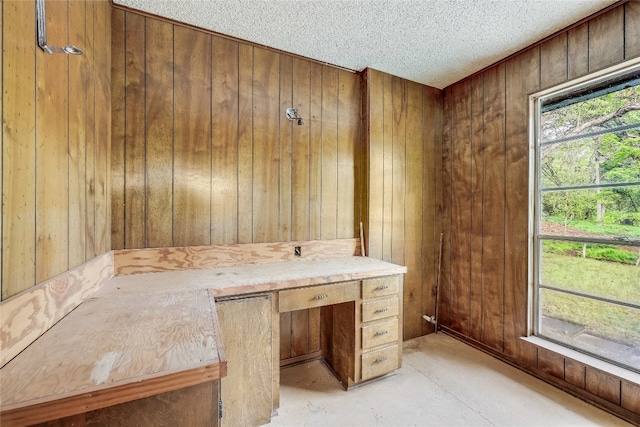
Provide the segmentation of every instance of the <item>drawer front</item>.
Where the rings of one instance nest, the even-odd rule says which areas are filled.
[[[393,371],[398,368],[398,345],[394,345],[378,350],[362,354],[362,380],[364,381]]]
[[[363,280],[363,284],[362,299],[368,299],[397,294],[399,287],[399,276],[393,276],[391,277],[387,277]]]
[[[362,303],[362,318],[364,322],[381,319],[398,315],[398,300],[397,296],[392,298]]]
[[[398,319],[395,320],[373,324],[362,328],[362,348],[367,349],[384,344],[397,342],[398,338]]]
[[[288,290],[279,292],[279,311],[284,312],[335,304],[350,301],[354,301],[358,298],[359,288],[359,283],[355,281],[334,284],[314,286],[305,288]]]

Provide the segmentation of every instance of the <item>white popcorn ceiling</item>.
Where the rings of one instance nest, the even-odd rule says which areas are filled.
[[[615,2],[617,0],[287,0],[113,0],[118,4],[207,29],[220,33],[353,70],[360,70],[369,67],[434,87],[443,88]]]

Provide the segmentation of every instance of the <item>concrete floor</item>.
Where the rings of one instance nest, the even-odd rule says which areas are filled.
[[[320,360],[287,368],[281,370],[280,408],[277,416],[272,417],[271,426],[547,426],[628,426],[631,425],[446,335],[438,333],[405,342],[402,367],[395,375],[346,392]]]

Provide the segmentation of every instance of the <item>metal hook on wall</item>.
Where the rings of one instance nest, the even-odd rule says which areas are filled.
[[[49,54],[62,53],[76,55],[82,54],[81,50],[73,45],[69,45],[62,47],[47,45],[45,7],[45,0],[36,0],[37,14],[38,46]]]

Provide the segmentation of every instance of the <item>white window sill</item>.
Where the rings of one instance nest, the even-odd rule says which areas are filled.
[[[563,346],[535,336],[521,337],[521,339],[530,343],[581,363],[587,366],[597,369],[615,376],[636,385],[640,386],[640,374],[610,363]]]

